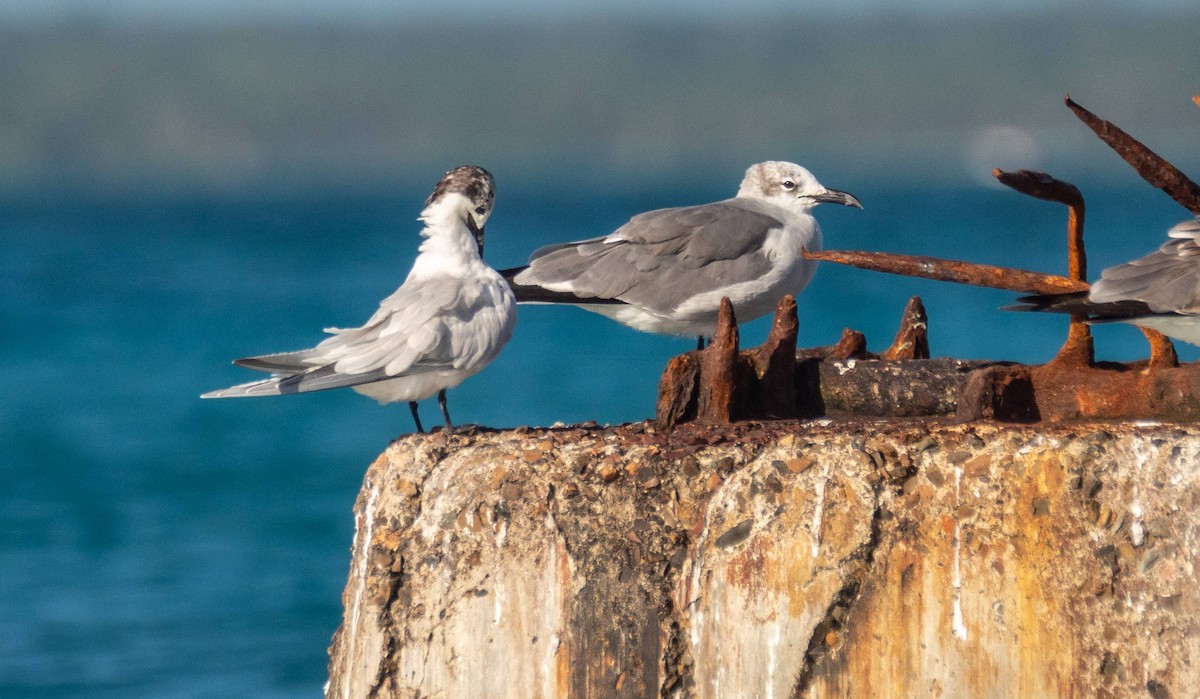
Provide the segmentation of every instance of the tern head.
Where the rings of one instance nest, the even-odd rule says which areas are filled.
[[[463,220],[474,236],[481,256],[483,252],[484,238],[484,227],[492,212],[495,196],[495,184],[492,175],[486,170],[477,166],[462,166],[449,171],[440,179],[425,204],[426,209],[438,204],[454,207],[458,216]]]
[[[780,161],[769,161],[752,165],[747,171],[738,191],[738,196],[756,198],[771,201],[782,206],[807,212],[819,204],[828,202],[863,208],[857,198],[846,192],[826,188],[806,169],[793,163]]]

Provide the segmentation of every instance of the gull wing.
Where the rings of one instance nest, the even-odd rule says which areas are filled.
[[[1097,303],[1090,300],[1087,291],[1053,294],[1027,295],[1016,298],[1018,304],[1001,307],[1001,310],[1014,311],[1047,312],[1067,313],[1091,316],[1091,321],[1114,320],[1123,320],[1151,315],[1152,312],[1144,302],[1127,299],[1116,301]]]
[[[731,199],[706,205],[657,210],[637,215],[609,236],[541,248],[532,255],[528,268],[515,276],[516,283],[527,285],[535,284],[554,292],[570,292],[581,298],[614,299],[666,314],[696,294],[764,275],[772,265],[762,248],[770,231],[784,226],[780,219]]]

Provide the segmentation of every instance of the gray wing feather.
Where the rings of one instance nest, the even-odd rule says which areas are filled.
[[[312,360],[331,365],[340,373],[359,374],[382,368],[390,377],[414,372],[457,367],[475,358],[455,355],[450,324],[468,319],[477,307],[483,291],[479,284],[465,284],[459,279],[430,279],[419,284],[407,284],[382,302],[380,308],[363,327],[340,331],[314,348]]]
[[[358,374],[339,374],[331,367],[325,366],[303,373],[276,377],[234,386],[229,388],[203,394],[201,398],[216,398],[247,397],[301,393],[354,386],[378,381],[390,377],[382,370]]]
[[[307,392],[360,385],[391,378],[471,365],[491,349],[485,340],[472,333],[452,333],[451,324],[469,321],[479,307],[484,286],[447,278],[430,280],[417,284],[406,284],[382,302],[379,308],[363,327],[331,330],[332,335],[312,349],[239,359],[234,364],[277,374],[271,378],[205,394],[206,398],[270,395]]]
[[[733,282],[757,277],[770,270],[770,260],[760,251],[770,231],[783,225],[778,218],[740,205],[735,199],[705,205],[653,211],[637,215],[610,236],[542,248],[533,254],[528,269],[514,278],[520,284],[538,284],[554,290],[571,291],[581,296],[616,299],[658,311],[668,311],[694,295]]]
[[[308,361],[312,355],[312,350],[302,350],[300,351],[270,354],[236,359],[233,363],[238,366],[259,371],[287,374],[292,373],[298,373],[313,367]]]
[[[1171,239],[1154,252],[1139,259],[1104,270],[1099,281],[1092,286],[1089,299],[1097,304],[1127,300],[1143,301],[1154,312],[1200,313],[1200,219],[1194,219],[1177,224],[1170,232]]]
[[[544,246],[537,249],[530,255],[530,259],[534,259],[545,256],[562,249],[578,247],[602,243],[609,236],[603,236],[595,238],[579,241],[563,243],[557,243]]]

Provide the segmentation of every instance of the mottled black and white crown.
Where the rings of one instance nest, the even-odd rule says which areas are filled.
[[[477,166],[461,166],[448,171],[438,182],[425,204],[427,208],[449,194],[461,194],[469,200],[474,214],[477,220],[485,220],[491,212],[495,198],[495,184],[492,175],[486,170]]]

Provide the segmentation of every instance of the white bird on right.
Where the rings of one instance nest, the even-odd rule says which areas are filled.
[[[705,337],[714,335],[721,297],[729,297],[739,322],[748,321],[773,311],[782,295],[797,295],[811,280],[817,263],[802,257],[802,250],[820,250],[823,232],[811,212],[819,204],[828,202],[863,208],[852,194],[824,187],[807,169],[790,162],[768,161],[749,167],[734,198],[701,205],[662,209],[639,214],[612,233],[602,237],[547,246],[533,252],[527,266],[500,272],[512,285],[518,302],[576,305],[646,332]]]
[[[1200,218],[1194,218],[1175,225],[1168,232],[1169,240],[1157,250],[1141,258],[1105,269],[1096,283],[1087,292],[1025,296],[1017,299],[1022,305],[1008,307],[1004,310],[1039,311],[1086,314],[1088,323],[1122,322],[1150,329],[1194,345],[1200,345]]]

